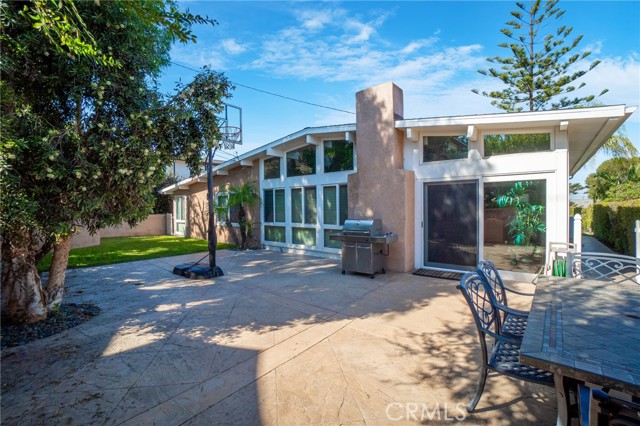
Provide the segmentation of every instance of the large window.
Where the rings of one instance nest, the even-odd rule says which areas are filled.
[[[264,179],[273,179],[280,178],[280,165],[281,161],[279,157],[272,157],[274,158],[264,159]]]
[[[330,241],[330,234],[339,231],[347,218],[348,210],[348,200],[347,185],[332,185],[323,187],[323,224],[325,225],[324,234],[324,246],[328,248],[335,248],[339,249],[342,244],[338,241]]]
[[[292,227],[292,243],[301,245],[312,246],[316,246],[316,231],[315,226],[317,222],[317,196],[315,187],[308,187],[300,188],[291,188],[291,222],[299,226]],[[306,225],[311,225],[311,227],[305,226]]]
[[[311,175],[316,173],[316,161],[315,146],[307,146],[293,151],[287,152],[286,156],[287,162],[287,176],[296,176]]]
[[[323,202],[324,224],[329,225],[337,225],[342,226],[347,217],[348,208],[347,189],[347,185],[333,185],[323,187]]]
[[[484,135],[484,155],[486,156],[530,152],[549,151],[551,148],[551,138],[550,133],[536,133],[530,134],[525,133],[521,134],[488,134]]]
[[[285,222],[285,206],[284,189],[269,189],[264,191],[264,222]]]
[[[517,181],[484,183],[484,257],[493,260],[498,269],[532,273],[536,273],[545,262],[546,220],[546,180],[521,180]]]
[[[351,170],[353,170],[353,143],[345,140],[336,140],[332,141],[324,141],[324,173]]]
[[[305,187],[303,188],[291,188],[291,219],[292,223],[301,223],[313,225],[317,224],[317,204],[316,187]]]
[[[181,235],[185,235],[186,225],[186,196],[178,196],[174,198],[174,210],[175,230],[175,234]]]
[[[465,136],[422,136],[423,154],[423,162],[439,161],[444,160],[458,159],[467,158],[468,154],[468,138]]]

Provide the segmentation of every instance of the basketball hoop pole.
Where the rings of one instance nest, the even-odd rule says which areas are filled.
[[[207,158],[207,176],[208,198],[209,217],[208,224],[208,241],[209,261],[212,277],[224,276],[224,274],[220,267],[216,265],[216,258],[217,236],[215,228],[215,214],[214,207],[213,184],[213,159],[218,147],[210,147]]]

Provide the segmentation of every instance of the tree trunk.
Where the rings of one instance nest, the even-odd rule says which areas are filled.
[[[47,283],[45,289],[47,297],[46,304],[47,310],[51,310],[55,305],[60,304],[63,298],[65,277],[71,245],[72,235],[68,235],[54,245],[54,250]]]
[[[243,250],[247,249],[247,234],[246,213],[243,206],[240,204],[238,211],[238,220],[240,229],[241,239],[241,249]]]
[[[2,316],[10,322],[21,323],[21,322],[32,323],[46,318],[47,312],[45,307],[46,295],[42,288],[40,278],[36,266],[35,255],[38,243],[37,238],[27,231],[23,231],[4,236],[2,251],[2,277],[1,281],[2,309]]]

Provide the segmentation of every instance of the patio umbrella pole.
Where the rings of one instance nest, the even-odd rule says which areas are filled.
[[[218,147],[210,147],[208,155],[207,174],[208,198],[209,217],[208,230],[208,241],[209,261],[212,277],[224,276],[224,274],[220,267],[216,265],[216,256],[217,236],[215,230],[215,215],[214,208],[213,185],[213,158]]]

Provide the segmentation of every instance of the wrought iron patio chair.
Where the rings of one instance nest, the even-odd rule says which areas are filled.
[[[571,275],[573,278],[603,281],[622,282],[630,282],[640,284],[640,258],[616,254],[589,252],[569,253]]]
[[[498,321],[495,325],[505,334],[521,339],[524,335],[527,323],[528,311],[521,310],[512,308],[508,306],[507,291],[518,295],[533,296],[533,293],[522,292],[509,288],[505,286],[495,265],[491,260],[482,260],[478,263],[477,270],[478,272],[486,282],[490,290],[490,297],[494,297],[493,304],[500,311]]]
[[[593,389],[585,385],[579,385],[580,401],[580,426],[587,426],[595,425],[600,426],[640,426],[640,403],[626,400],[612,396],[603,390],[597,389]],[[595,411],[591,409],[592,405],[595,406]]]
[[[526,365],[519,362],[521,340],[504,334],[500,331],[494,332],[496,322],[499,322],[499,312],[493,303],[493,299],[489,295],[488,285],[478,272],[472,272],[464,275],[457,287],[463,295],[472,313],[478,333],[481,349],[482,361],[479,385],[475,396],[467,407],[467,412],[473,412],[483,393],[485,387],[488,371],[492,371],[515,378],[548,386],[554,386],[553,373]],[[491,348],[487,343],[487,339],[493,340]]]

